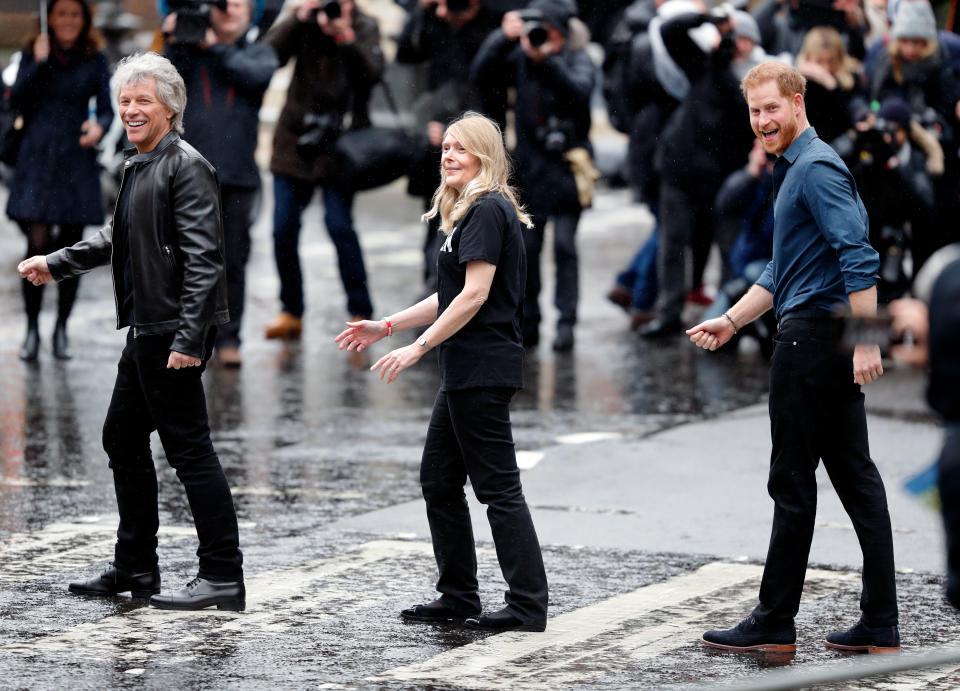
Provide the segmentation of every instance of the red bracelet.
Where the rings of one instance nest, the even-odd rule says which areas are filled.
[[[392,336],[392,332],[393,328],[392,323],[385,317],[381,320],[385,322],[387,331],[386,334],[388,337]]]

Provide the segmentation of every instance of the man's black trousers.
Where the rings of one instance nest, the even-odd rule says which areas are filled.
[[[439,392],[428,429],[421,467],[421,482],[439,575],[437,587],[446,605],[460,612],[475,613],[481,610],[477,578],[477,565],[472,527],[464,487],[468,476],[478,500],[485,505],[502,574],[509,587],[505,597],[508,610],[526,624],[544,624],[547,612],[547,582],[539,543],[522,490],[516,459],[509,416],[509,405],[514,389],[491,387]]]
[[[830,319],[791,318],[781,322],[771,363],[769,406],[772,438],[772,451],[768,490],[775,503],[772,533],[755,615],[759,621],[772,626],[791,621],[798,611],[816,515],[817,491],[815,472],[820,459],[854,527],[863,555],[862,591],[860,605],[865,624],[876,627],[898,624],[891,524],[882,479],[869,454],[864,398],[853,378],[852,355],[840,347],[841,321]]]
[[[175,370],[166,367],[174,334],[134,337],[131,327],[119,364],[115,387],[103,429],[103,445],[113,472],[120,519],[115,550],[115,566],[137,572],[149,571],[157,565],[158,483],[150,447],[150,433],[157,431],[168,461],[184,486],[198,535],[199,577],[220,582],[242,580],[242,555],[239,549],[238,526],[231,493],[211,440],[201,375],[211,351],[216,330],[212,328],[206,342],[203,365]]]

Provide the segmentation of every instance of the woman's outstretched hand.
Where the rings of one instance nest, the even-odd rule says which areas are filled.
[[[370,345],[384,338],[387,334],[388,325],[384,321],[363,320],[359,321],[346,323],[348,328],[343,331],[333,340],[340,345],[338,349],[342,350],[362,352]]]
[[[414,343],[392,351],[378,360],[369,370],[374,371],[380,370],[380,380],[386,379],[387,383],[391,383],[396,380],[401,372],[417,363],[426,350],[418,344]]]

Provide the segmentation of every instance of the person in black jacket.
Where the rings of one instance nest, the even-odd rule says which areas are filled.
[[[686,261],[689,249],[693,250],[692,289],[697,289],[712,239],[714,219],[713,203],[720,186],[727,176],[742,165],[751,147],[752,136],[749,128],[742,124],[745,106],[737,80],[730,67],[736,50],[732,22],[727,15],[684,13],[663,22],[660,32],[667,51],[686,76],[690,87],[683,101],[673,113],[660,135],[655,156],[655,165],[660,177],[659,210],[660,228],[657,267],[658,288],[656,307],[657,317],[640,330],[648,338],[676,335],[682,331],[680,321],[688,286]],[[719,32],[710,52],[704,52],[690,36],[688,31],[709,22],[719,27]]]
[[[578,297],[578,262],[575,234],[583,206],[571,165],[573,152],[593,155],[588,136],[591,123],[589,102],[596,78],[596,69],[583,47],[576,40],[586,36],[586,28],[575,19],[576,7],[570,0],[534,0],[523,14],[514,11],[505,13],[501,28],[493,33],[482,46],[471,67],[471,76],[481,87],[492,81],[505,81],[517,87],[515,108],[517,144],[514,151],[519,185],[535,223],[535,227],[524,231],[528,262],[524,315],[524,346],[533,347],[539,340],[540,253],[547,219],[554,218],[554,254],[556,265],[556,304],[559,314],[554,350],[567,351],[573,347]],[[531,29],[538,27],[544,42],[531,41]]]
[[[195,46],[176,42],[176,12],[164,19],[166,54],[182,75],[187,88],[188,106],[184,115],[184,136],[216,168],[221,188],[228,295],[231,319],[218,330],[215,347],[219,361],[225,366],[236,367],[243,363],[239,350],[241,325],[245,298],[245,268],[250,249],[250,231],[256,199],[260,188],[260,176],[254,156],[258,134],[258,115],[264,95],[279,61],[273,49],[265,43],[247,41],[246,35],[251,23],[251,3],[247,0],[227,0],[226,9],[221,10],[214,6],[210,9],[210,26],[203,41]]]
[[[103,432],[103,445],[112,467],[120,520],[113,564],[97,578],[69,584],[71,593],[106,597],[127,591],[164,609],[196,609],[216,605],[221,609],[242,610],[246,605],[237,521],[231,493],[211,440],[201,375],[212,348],[217,325],[228,321],[219,194],[215,169],[191,146],[179,138],[187,93],[182,79],[168,60],[152,52],[123,59],[111,81],[127,136],[137,150],[128,152],[113,220],[91,238],[48,255],[37,255],[19,263],[19,275],[36,285],[77,276],[101,265],[111,264],[117,312],[117,328],[129,327]],[[156,430],[168,459],[185,489],[199,538],[199,575],[178,592],[161,596],[157,551],[158,487],[149,438]]]

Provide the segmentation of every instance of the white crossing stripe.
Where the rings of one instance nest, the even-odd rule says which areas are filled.
[[[430,543],[383,540],[366,542],[353,551],[265,572],[246,579],[247,612],[237,613],[208,609],[195,612],[168,611],[145,607],[76,626],[56,634],[26,641],[19,641],[0,646],[0,651],[36,654],[82,650],[85,659],[121,659],[128,663],[152,659],[160,652],[165,652],[180,662],[195,658],[205,649],[216,647],[226,640],[233,647],[240,640],[249,641],[275,630],[288,630],[290,614],[295,614],[301,623],[314,623],[374,606],[393,595],[381,588],[358,587],[356,578],[338,582],[333,577],[386,560],[414,559],[419,563],[426,563],[433,553]],[[309,586],[321,580],[323,586],[306,592]],[[275,602],[284,602],[282,607],[266,606]],[[235,635],[222,635],[244,633],[241,640]],[[186,636],[192,645],[185,646]]]
[[[563,686],[566,680],[583,678],[586,659],[598,655],[607,655],[623,660],[625,652],[633,660],[647,659],[697,640],[703,630],[692,626],[714,612],[747,605],[755,599],[762,566],[747,564],[712,562],[694,571],[549,619],[546,633],[509,632],[490,637],[440,654],[425,662],[396,668],[380,675],[375,679],[496,689],[519,688],[528,678],[531,686]],[[847,572],[808,570],[807,582],[818,589],[844,587],[857,582],[859,575]],[[669,622],[654,625],[624,636],[626,624],[658,610],[669,610]],[[564,678],[563,669],[570,670],[571,679]]]

